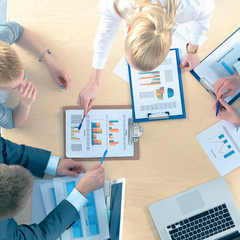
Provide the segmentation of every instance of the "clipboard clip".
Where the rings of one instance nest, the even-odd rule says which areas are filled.
[[[149,120],[159,119],[168,118],[169,118],[170,114],[169,111],[165,111],[167,112],[162,112],[152,113],[148,113],[147,115]]]
[[[217,100],[215,93],[213,92],[207,83],[211,84],[207,81],[207,79],[203,77],[199,79],[199,81],[201,85],[206,89],[204,90],[207,90],[212,97],[216,100]]]
[[[144,132],[143,128],[139,125],[137,125],[139,124],[132,121],[134,120],[130,119],[128,121],[128,143],[131,144],[138,141],[140,137],[143,133]]]

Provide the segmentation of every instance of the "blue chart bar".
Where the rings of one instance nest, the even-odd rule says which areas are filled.
[[[222,61],[221,63],[224,68],[229,72],[229,74],[233,75],[234,73],[234,71],[230,68],[232,67],[230,67],[225,63],[227,62]]]
[[[78,238],[83,237],[82,227],[81,225],[80,218],[79,220],[75,222],[72,226],[73,236],[74,238]],[[74,181],[72,182],[68,182],[66,183],[67,195],[68,195],[72,192],[75,187],[75,183]]]
[[[108,121],[113,123],[116,122],[120,122],[117,120],[112,120]]]
[[[158,73],[159,75],[159,71],[151,71],[149,72],[141,72],[138,74],[151,74]]]
[[[222,134],[219,136],[217,137],[220,139],[221,139],[225,136]]]
[[[57,206],[56,197],[54,188],[51,188],[52,195],[54,203],[54,206]]]
[[[99,234],[99,230],[97,214],[96,209],[95,203],[94,194],[92,191],[87,197],[88,201],[86,205],[88,210],[87,215],[88,215],[88,219],[90,235],[95,235]]]
[[[222,142],[225,144],[228,142],[226,139]]]
[[[236,152],[233,150],[232,151],[224,155],[224,158],[227,158]]]

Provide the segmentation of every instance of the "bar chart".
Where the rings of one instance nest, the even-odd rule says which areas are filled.
[[[160,73],[157,69],[157,71],[153,71],[140,73],[138,74],[139,76],[139,80],[141,81],[140,85],[145,86],[143,85],[150,86],[155,85],[159,85],[161,84],[160,77]]]
[[[79,131],[77,126],[71,126],[71,140],[80,140],[80,131]]]
[[[95,202],[94,193],[92,192],[87,195],[87,197],[88,201],[86,205],[83,206],[84,212],[84,216],[80,216],[83,217],[85,220],[86,224],[87,236],[91,236],[100,234],[99,229],[98,220]],[[79,238],[83,237],[83,233],[82,226],[80,218],[79,220],[75,222],[72,226],[73,239],[74,238]],[[67,195],[71,195],[69,194],[72,192],[76,185],[75,181],[71,181],[73,182],[68,182],[66,183],[66,187]]]
[[[117,142],[116,139],[116,133],[118,136],[119,130],[118,126],[119,122],[118,120],[109,120],[109,146],[115,146],[119,144],[118,140]]]
[[[218,153],[222,155],[225,159],[229,157],[235,153],[235,152],[232,148],[231,144],[229,142],[226,138],[224,134],[220,134],[218,137],[218,141],[214,141],[213,143],[217,144],[219,148],[219,152]]]
[[[92,139],[92,143],[93,147],[95,145],[102,145],[102,140],[98,138],[101,136],[102,132],[102,128],[100,127],[100,123],[98,122],[91,122],[91,131]]]

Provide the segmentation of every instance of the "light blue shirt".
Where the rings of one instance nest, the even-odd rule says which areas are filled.
[[[12,44],[18,40],[21,36],[23,31],[23,27],[19,24],[15,22],[8,22],[0,24],[0,41],[1,41],[5,42],[11,45]],[[13,121],[13,109],[4,104],[7,98],[9,93],[8,92],[0,91],[0,127],[6,128],[8,129],[15,128]]]

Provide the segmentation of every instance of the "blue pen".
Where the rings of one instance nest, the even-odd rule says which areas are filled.
[[[80,130],[82,126],[83,120],[85,119],[84,115],[79,125],[78,130]]]
[[[106,149],[101,160],[101,165],[108,151],[107,149]]]
[[[216,113],[216,117],[218,114],[220,105],[220,101],[218,101],[217,106]]]

